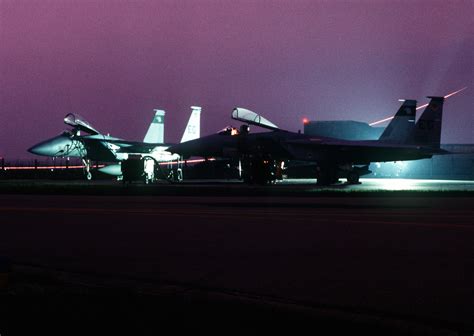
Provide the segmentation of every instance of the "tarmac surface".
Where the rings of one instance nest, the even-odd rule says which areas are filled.
[[[291,196],[310,197],[322,194],[328,195],[333,194],[339,196],[346,194],[394,194],[402,192],[415,193],[427,195],[444,193],[472,195],[474,191],[474,180],[433,180],[411,179],[371,178],[361,179],[361,183],[353,185],[346,183],[342,178],[340,183],[329,186],[318,186],[315,179],[286,179],[270,186],[247,185],[238,180],[185,180],[179,183],[170,183],[166,181],[160,181],[156,183],[147,185],[142,182],[134,182],[130,184],[112,180],[95,180],[91,181],[81,180],[13,180],[0,180],[0,194],[67,194],[76,195],[80,194],[99,195],[140,195],[215,196],[219,195],[226,196]]]
[[[85,183],[4,181],[0,182],[0,256],[8,257],[18,266],[30,266],[93,277],[107,277],[109,283],[151,283],[162,291],[191,292],[195,290],[216,293],[225,293],[242,298],[255,298],[267,302],[277,302],[344,314],[369,316],[377,319],[419,324],[432,328],[470,334],[474,328],[474,181],[379,180],[363,179],[361,185],[320,188],[307,181],[287,181],[275,186],[259,187],[244,186],[238,183],[188,183],[184,185],[134,186],[111,185],[106,182]],[[10,186],[15,183],[19,186],[15,192]],[[29,194],[25,185],[29,185],[34,190]]]

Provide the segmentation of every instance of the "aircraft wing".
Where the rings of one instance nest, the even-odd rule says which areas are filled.
[[[347,141],[336,139],[332,140],[321,138],[312,138],[308,139],[300,139],[290,140],[286,141],[287,144],[297,146],[319,148],[323,147],[327,149],[341,149],[346,148],[351,150],[360,149],[408,149],[406,150],[415,149],[419,149],[424,147],[422,146],[413,145],[407,144],[402,144],[388,143],[380,142],[376,140],[358,141]],[[442,149],[437,149],[429,148],[429,151],[435,154],[449,154],[450,152],[446,150]]]
[[[115,147],[117,152],[132,153],[149,153],[158,146],[167,146],[164,144],[158,144],[139,142],[131,141],[127,141],[119,139],[115,140],[106,140],[106,142]]]
[[[370,162],[383,162],[407,160],[413,160],[425,158],[429,158],[436,154],[450,154],[447,151],[434,148],[412,145],[381,143],[376,141],[350,141],[327,139],[311,138],[313,139],[299,139],[289,140],[285,142],[286,146],[296,159],[308,161],[327,161],[342,162],[356,164],[366,164]]]

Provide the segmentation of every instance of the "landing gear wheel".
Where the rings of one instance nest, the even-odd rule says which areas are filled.
[[[347,177],[347,181],[351,184],[358,184],[359,182],[359,174],[353,171],[352,171],[348,173]]]
[[[337,168],[333,166],[321,166],[323,167],[319,167],[317,174],[317,185],[322,186],[326,186],[337,183],[339,180],[337,174]]]
[[[86,177],[88,181],[89,179],[89,182],[92,178],[92,175],[90,171],[88,173],[87,171]]]

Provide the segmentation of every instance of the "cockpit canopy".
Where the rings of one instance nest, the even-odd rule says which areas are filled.
[[[247,109],[241,108],[234,108],[233,112],[232,113],[232,119],[238,120],[246,123],[251,124],[265,128],[274,130],[279,129],[279,127],[263,117],[254,112]]]
[[[70,113],[65,116],[64,121],[65,124],[72,126],[77,129],[81,130],[93,135],[95,134],[99,134],[99,131],[98,131],[87,122],[84,118],[77,114]]]

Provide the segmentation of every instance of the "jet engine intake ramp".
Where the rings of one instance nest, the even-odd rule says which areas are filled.
[[[269,129],[273,130],[277,130],[280,128],[265,118],[252,111],[242,108],[234,108],[231,115],[232,119],[244,122],[250,124]]]

